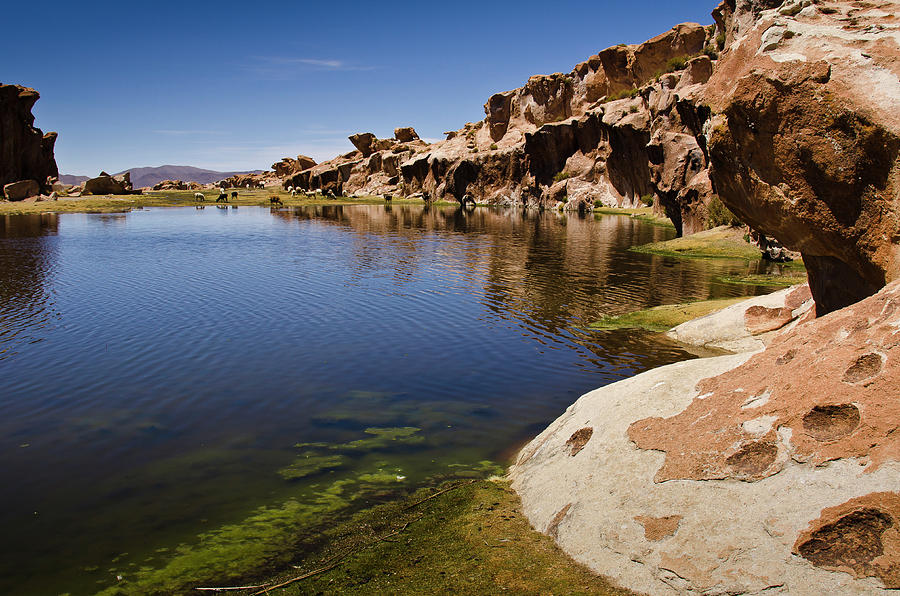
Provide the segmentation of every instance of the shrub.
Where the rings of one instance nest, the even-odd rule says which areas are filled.
[[[724,32],[717,34],[716,41],[716,45],[719,51],[723,50],[725,46],[726,40],[726,36]]]
[[[666,64],[666,72],[672,72],[682,70],[686,68],[689,56],[677,56],[669,59]]]
[[[703,54],[707,56],[712,60],[718,60],[718,51],[712,46],[706,46],[703,51]]]
[[[497,150],[498,148],[497,144],[496,143],[492,143],[490,146],[490,149],[493,150]]]
[[[652,206],[654,202],[654,197],[653,193],[649,193],[642,195],[640,198],[641,202],[646,206]]]
[[[634,105],[633,105],[629,107],[629,113],[637,113],[638,111],[638,107]]]
[[[708,205],[708,213],[707,228],[710,229],[721,225],[736,226],[742,225],[742,223],[721,201],[718,196],[714,196]]]
[[[557,182],[568,179],[568,178],[573,177],[571,173],[565,170],[563,170],[554,175],[553,179],[556,183]]]
[[[621,91],[607,97],[606,101],[613,101],[626,98],[633,98],[640,94],[640,89],[636,88],[632,88],[630,89],[625,89]]]

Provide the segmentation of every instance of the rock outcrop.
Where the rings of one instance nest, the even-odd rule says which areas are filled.
[[[707,114],[685,106],[712,73],[712,61],[699,53],[712,44],[713,28],[684,23],[640,45],[610,47],[575,67],[570,73],[532,76],[522,88],[493,95],[484,106],[486,118],[449,133],[447,140],[431,144],[421,141],[412,128],[396,128],[393,139],[379,139],[372,133],[359,133],[349,138],[357,150],[286,177],[282,185],[303,188],[332,188],[343,193],[398,194],[462,201],[466,196],[481,202],[504,204],[589,210],[597,204],[612,206],[635,206],[656,201],[660,210],[670,214],[679,231],[693,232],[705,226],[705,205],[713,194],[708,177],[705,147],[696,140]]]
[[[713,13],[715,25],[682,24],[642,44],[608,47],[566,73],[533,76],[520,88],[492,95],[484,105],[485,119],[447,133],[447,140],[427,144],[408,129],[398,128],[393,139],[378,139],[372,132],[350,136],[356,150],[288,176],[282,184],[306,189],[327,187],[338,193],[390,194],[509,205],[589,210],[596,205],[629,207],[652,204],[658,214],[670,217],[680,235],[706,229],[713,211],[721,212],[723,204],[751,227],[756,237],[774,239],[773,259],[787,250],[802,253],[819,315],[863,299],[900,275],[900,144],[900,57],[896,18],[900,4],[894,0],[865,5],[843,0],[817,3],[806,0],[725,0]]]
[[[287,177],[299,172],[310,168],[316,166],[316,161],[310,157],[303,155],[299,155],[295,158],[285,157],[279,162],[272,165],[272,168],[279,177]]]
[[[82,195],[116,194],[120,195],[127,194],[141,194],[139,190],[135,191],[132,187],[129,172],[114,176],[102,171],[99,176],[89,179],[83,184]]]
[[[152,186],[151,190],[157,191],[164,190],[198,190],[204,187],[200,183],[194,182],[187,182],[180,180],[164,180]]]
[[[891,0],[874,4],[854,2],[754,2],[722,3],[715,15],[725,38],[725,49],[701,97],[716,115],[707,124],[711,179],[723,202],[744,221],[803,255],[820,315],[871,295],[900,274],[900,97],[900,47],[897,20],[900,3]]]
[[[774,335],[765,351],[690,361],[659,368],[589,393],[522,450],[510,474],[533,526],[551,535],[573,557],[628,588],[652,594],[748,594],[769,591],[795,594],[875,593],[900,587],[900,304],[900,280],[856,305],[796,324]],[[775,318],[747,310],[748,324]]]
[[[0,189],[11,183],[22,182],[26,184],[14,187],[18,192],[26,186],[33,192],[33,186],[28,181],[36,183],[38,188],[36,194],[45,191],[50,193],[52,184],[59,175],[54,156],[54,146],[57,136],[55,132],[44,133],[39,129],[34,127],[34,117],[31,111],[35,103],[40,97],[36,90],[16,85],[0,84]]]

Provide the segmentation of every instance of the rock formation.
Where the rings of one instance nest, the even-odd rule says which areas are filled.
[[[714,13],[726,47],[701,97],[716,115],[707,123],[711,179],[723,202],[744,221],[803,255],[820,314],[860,301],[900,275],[900,155],[900,49],[897,37],[899,2],[770,2],[724,2]]]
[[[199,190],[204,186],[196,182],[185,182],[181,180],[164,180],[152,186],[151,190],[157,191],[164,190]]]
[[[775,246],[802,253],[820,315],[864,298],[900,275],[900,115],[900,66],[896,18],[900,3],[890,0],[872,6],[843,1],[725,0],[713,13],[715,25],[682,24],[640,45],[609,47],[576,66],[570,73],[533,76],[520,88],[492,95],[484,105],[485,119],[447,133],[447,140],[426,144],[411,129],[397,128],[394,139],[378,139],[372,132],[350,136],[356,150],[288,176],[282,184],[302,188],[330,188],[339,193],[414,195],[461,201],[465,197],[496,204],[590,210],[596,205],[627,207],[649,204],[671,219],[680,235],[706,229],[711,206],[724,204],[761,237],[775,239]]]
[[[792,324],[771,336],[766,350],[684,362],[656,369],[584,395],[521,452],[510,474],[533,526],[549,534],[576,559],[628,588],[652,594],[847,593],[875,593],[900,587],[900,325],[900,284],[897,280],[866,300],[827,315]],[[783,293],[782,304],[744,309],[744,325],[757,331],[778,325],[783,313],[805,297],[792,291]]]
[[[554,207],[562,201],[570,209],[593,209],[595,202],[610,206],[634,206],[654,201],[673,218],[679,231],[693,232],[705,228],[705,205],[712,195],[704,145],[696,140],[704,121],[704,111],[682,106],[692,99],[712,73],[712,61],[699,53],[710,46],[713,29],[694,24],[683,24],[640,45],[610,47],[575,67],[571,73],[533,76],[519,89],[493,95],[484,106],[486,119],[448,133],[447,140],[431,144],[421,141],[412,128],[396,128],[393,139],[379,139],[372,133],[359,133],[349,138],[357,150],[286,177],[282,184],[305,189],[331,187],[342,192],[415,194],[460,201],[467,195],[478,201],[512,205]]]
[[[136,191],[132,188],[129,172],[114,176],[102,171],[99,176],[88,180],[82,186],[82,195],[119,194],[140,194],[140,190]]]
[[[11,183],[22,182],[26,183],[13,187],[16,198],[6,197],[10,200],[16,200],[27,197],[20,195],[27,186],[28,196],[33,196],[43,191],[50,192],[52,183],[59,175],[53,152],[57,133],[53,132],[43,134],[41,130],[34,127],[34,117],[31,110],[40,96],[36,90],[16,85],[0,84],[0,189]]]
[[[295,158],[285,157],[279,162],[272,165],[272,168],[278,176],[284,178],[292,175],[296,173],[310,168],[316,165],[316,161],[310,157],[303,155],[299,155]]]

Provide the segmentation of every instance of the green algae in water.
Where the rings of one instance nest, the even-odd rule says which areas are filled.
[[[307,451],[300,454],[294,462],[288,466],[279,470],[277,473],[287,480],[294,480],[318,474],[328,470],[339,468],[346,464],[347,458],[339,454],[321,454],[311,451]]]
[[[347,449],[362,450],[378,450],[396,446],[400,444],[410,445],[413,444],[420,444],[424,442],[424,438],[418,434],[422,429],[414,427],[395,427],[393,428],[366,428],[365,433],[372,435],[371,437],[357,440],[346,444],[342,447]]]
[[[119,583],[100,592],[101,596],[120,596],[138,594],[175,594],[188,593],[196,586],[221,585],[251,576],[284,567],[300,553],[322,545],[322,530],[331,526],[342,512],[390,489],[401,489],[395,495],[400,496],[408,491],[402,486],[399,466],[389,470],[371,469],[331,482],[326,488],[313,492],[308,499],[290,499],[278,505],[260,507],[241,522],[224,525],[213,531],[200,534],[194,544],[182,544],[176,547],[167,562],[158,568],[123,569],[113,568],[109,573],[123,577]],[[501,472],[502,468],[493,462],[483,461],[471,466],[463,466],[451,473],[452,477],[483,477],[487,473]]]

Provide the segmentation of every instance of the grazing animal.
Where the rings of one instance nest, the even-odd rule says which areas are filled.
[[[228,202],[228,197],[227,193],[223,192],[221,192],[217,198],[216,201],[217,203],[222,202]]]
[[[238,192],[236,191],[232,191],[231,194],[231,198],[234,200],[236,200],[238,196]]]
[[[270,205],[283,205],[283,203],[279,197],[274,195],[269,198]]]
[[[292,186],[289,186],[285,189],[289,192],[292,192],[294,190]]]
[[[390,194],[384,194],[383,196],[384,200],[388,202],[392,201],[392,195]]]
[[[465,194],[461,201],[462,206],[469,208],[473,208],[477,205],[474,199],[470,194]]]
[[[205,202],[205,196],[202,194],[204,193],[196,192],[194,195],[195,200],[203,202]]]
[[[314,198],[316,194],[315,191],[305,191],[305,193],[304,193],[307,198]]]
[[[331,190],[330,188],[325,191],[325,196],[326,196],[333,199],[333,198],[337,198],[335,196],[335,194],[332,189]]]
[[[292,188],[290,190],[291,198],[296,197],[297,191]]]

